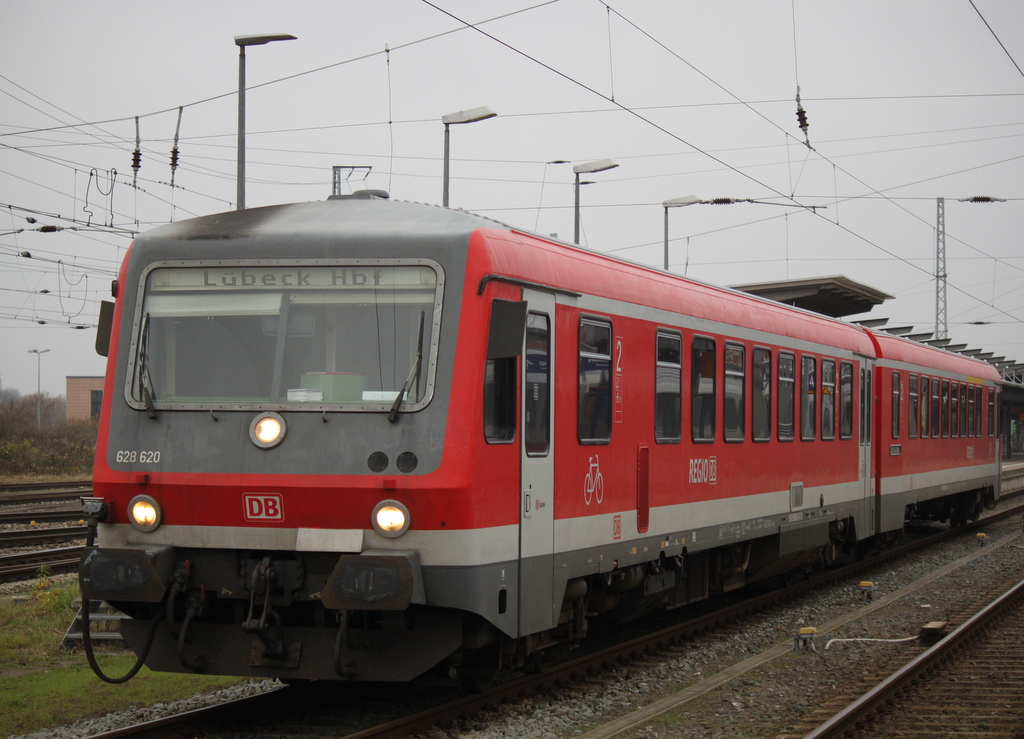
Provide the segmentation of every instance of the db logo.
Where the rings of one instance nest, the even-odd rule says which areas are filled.
[[[620,515],[615,515],[613,519],[613,539],[617,540],[621,539],[622,533],[622,520]]]
[[[280,521],[284,519],[283,506],[283,499],[280,494],[272,493],[247,493],[243,495],[244,515],[245,520],[254,521]]]

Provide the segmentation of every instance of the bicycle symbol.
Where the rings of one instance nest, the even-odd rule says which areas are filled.
[[[598,455],[589,458],[589,470],[584,482],[584,498],[586,505],[590,505],[594,496],[599,505],[603,500],[604,490],[604,479],[602,473],[600,472]]]

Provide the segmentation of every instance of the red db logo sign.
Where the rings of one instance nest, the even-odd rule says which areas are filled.
[[[283,506],[283,499],[280,494],[272,493],[247,493],[243,495],[244,515],[245,520],[252,521],[280,521],[284,519]]]

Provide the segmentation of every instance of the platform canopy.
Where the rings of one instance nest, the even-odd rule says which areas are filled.
[[[836,318],[864,313],[894,296],[854,281],[844,276],[830,276],[802,279],[750,284],[733,286],[734,289]]]

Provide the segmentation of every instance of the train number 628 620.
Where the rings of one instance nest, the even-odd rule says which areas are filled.
[[[116,463],[133,463],[137,462],[145,464],[154,464],[159,463],[161,456],[161,451],[148,451],[125,450],[116,452]]]

